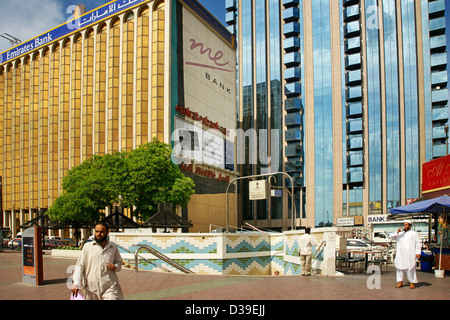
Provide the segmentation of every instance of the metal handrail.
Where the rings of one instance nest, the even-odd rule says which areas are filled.
[[[244,179],[250,179],[264,177],[271,177],[277,175],[282,175],[286,176],[290,179],[291,183],[291,199],[292,221],[292,230],[296,229],[295,228],[294,223],[296,215],[296,210],[294,198],[294,184],[293,180],[291,176],[285,172],[277,172],[273,173],[269,173],[265,174],[253,175],[238,177],[234,179],[230,182],[229,183],[226,190],[226,231],[228,234],[229,230],[229,212],[228,195],[230,186],[237,181]]]
[[[314,260],[316,256],[316,254],[320,252],[322,247],[326,242],[327,241],[322,241],[319,246],[317,250],[316,250],[312,256],[311,260]]]
[[[138,271],[138,254],[140,250],[145,250],[147,251],[158,258],[172,266],[186,274],[195,274],[194,272],[187,268],[177,263],[160,252],[151,247],[147,245],[139,245],[137,250],[135,252],[135,268],[137,273]]]
[[[156,264],[142,256],[138,255],[139,258],[161,269],[166,272],[171,273],[172,271],[162,266],[160,266]],[[117,247],[118,247],[127,252],[132,254],[136,254],[129,250],[117,244],[116,243]],[[136,269],[136,266],[135,267]]]

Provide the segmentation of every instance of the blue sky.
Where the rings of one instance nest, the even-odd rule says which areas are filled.
[[[0,0],[0,34],[7,33],[23,41],[24,42],[49,30],[67,21],[72,14],[70,6],[76,5],[82,3],[86,6],[87,12],[112,1],[110,0],[22,0]],[[217,18],[221,22],[225,25],[225,0],[199,0],[199,2]],[[0,37],[0,52],[8,50],[11,46],[10,42]]]

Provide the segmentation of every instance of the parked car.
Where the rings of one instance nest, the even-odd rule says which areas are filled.
[[[60,240],[63,245],[63,247],[71,247],[75,246],[75,244],[73,240],[69,239],[70,240],[64,239],[62,240]]]
[[[347,250],[354,251],[370,251],[375,249],[376,250],[383,250],[386,248],[383,246],[375,245],[370,243],[370,241],[362,239],[347,239]]]
[[[0,226],[1,230],[1,244],[2,248],[4,248],[8,247],[8,244],[11,238],[11,233],[10,228],[6,227],[4,227]]]
[[[86,243],[93,242],[94,240],[90,238],[86,240]],[[80,240],[78,244],[80,247],[83,242],[83,240],[82,240],[81,241]]]
[[[60,241],[62,241],[66,243],[67,243],[68,246],[76,246],[76,244],[74,240],[70,238],[65,238]]]
[[[44,242],[44,249],[48,250],[49,249],[55,249],[59,247],[63,247],[68,246],[68,243],[61,240],[53,240],[45,239]]]
[[[4,248],[8,247],[8,245],[10,241],[11,240],[7,238],[3,238],[2,241],[2,247]]]
[[[13,250],[21,250],[22,246],[22,239],[20,238],[12,238],[8,243],[8,247],[12,249]]]
[[[356,251],[367,252],[374,251],[372,250],[379,251],[377,250],[384,252],[383,256],[391,262],[393,261],[393,258],[395,253],[395,249],[392,247],[386,247],[385,245],[381,245],[371,244],[371,242],[367,240],[361,239],[347,239],[347,250],[350,251]]]
[[[373,243],[376,244],[390,246],[392,245],[393,241],[385,231],[377,231],[373,232]]]

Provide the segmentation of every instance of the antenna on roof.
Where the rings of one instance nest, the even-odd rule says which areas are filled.
[[[5,34],[1,34],[0,36],[6,39],[11,42],[11,47],[13,47],[18,44],[22,42],[21,40],[7,33],[3,33]]]

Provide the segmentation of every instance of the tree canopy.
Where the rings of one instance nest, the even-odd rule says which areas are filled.
[[[186,205],[195,191],[195,186],[193,180],[184,176],[178,166],[171,161],[172,150],[170,146],[154,139],[149,143],[129,152],[119,152],[103,155],[96,155],[68,171],[62,182],[63,193],[57,198],[48,212],[50,219],[61,222],[78,223],[91,223],[102,218],[101,211],[106,207],[115,204],[129,208],[134,207],[133,215],[142,220],[146,220],[156,212],[158,203],[163,202],[168,202],[178,205]]]

